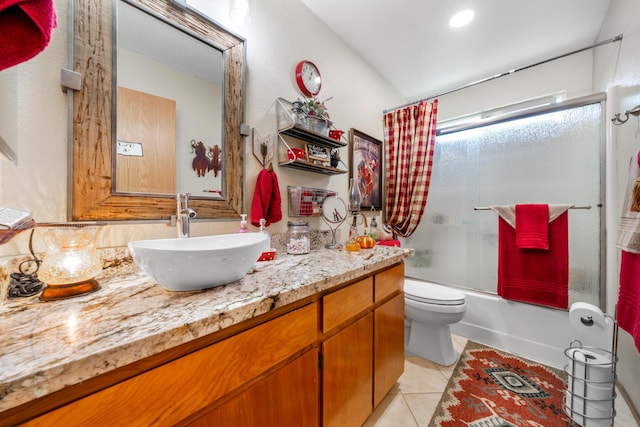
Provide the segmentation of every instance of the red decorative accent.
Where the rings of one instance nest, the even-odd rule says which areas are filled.
[[[400,241],[396,239],[392,239],[392,240],[379,241],[378,240],[377,245],[386,246],[390,246],[401,247],[401,243]]]
[[[57,26],[56,13],[53,0],[0,0],[0,39],[0,71],[28,60],[40,53],[50,43],[52,30]]]
[[[619,326],[626,331],[632,336],[637,349],[640,351],[640,254],[629,252],[621,250],[620,276],[617,311],[616,316]]]
[[[259,226],[261,217],[266,220],[266,227],[281,220],[282,218],[281,201],[281,197],[276,173],[268,169],[264,169],[259,172],[257,179],[252,202],[251,213],[251,224],[255,226]]]
[[[276,255],[276,251],[266,251],[268,252],[263,252],[258,260],[259,261],[269,261],[274,259]]]
[[[305,84],[302,75],[302,69],[305,63],[311,64],[314,68],[319,69],[312,62],[307,60],[303,60],[298,63],[296,67],[295,72],[296,82],[299,88],[303,95],[307,97],[313,97],[319,93],[322,86],[322,82],[318,87],[318,91],[313,92],[310,91]]]
[[[568,245],[568,215],[566,211],[549,224],[549,250],[525,249],[519,249],[516,244],[516,230],[499,216],[498,235],[498,277],[497,286],[498,294],[503,298],[560,308],[568,308],[568,292],[569,270]]]
[[[329,133],[329,137],[335,140],[340,141],[342,136],[344,133],[344,131],[340,130],[330,130]]]
[[[562,403],[566,388],[564,372],[473,342],[469,341],[452,375],[429,426],[454,427],[474,425],[499,426],[567,426],[569,421],[563,410]]]
[[[313,193],[309,190],[304,190],[301,195],[300,210],[299,214],[302,216],[311,216],[313,212],[312,202],[313,198]]]

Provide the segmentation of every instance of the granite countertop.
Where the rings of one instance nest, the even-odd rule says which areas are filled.
[[[0,300],[0,412],[203,336],[310,296],[340,284],[401,262],[413,254],[413,249],[377,246],[373,249],[350,253],[343,250],[314,249],[307,255],[288,255],[279,253],[274,261],[257,262],[253,271],[237,282],[203,291],[171,292],[154,283],[152,279],[133,265],[128,273],[98,278],[103,288],[95,293],[70,299],[44,303],[35,298]]]

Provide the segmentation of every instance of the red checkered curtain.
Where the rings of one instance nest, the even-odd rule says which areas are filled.
[[[426,205],[432,168],[435,141],[438,99],[431,102],[422,101],[417,104],[390,112],[384,115],[385,163],[386,163],[385,174],[387,184],[386,213],[386,221],[400,237],[408,237],[413,233],[421,220]]]

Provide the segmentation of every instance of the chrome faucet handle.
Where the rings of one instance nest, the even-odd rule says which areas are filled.
[[[178,238],[190,237],[190,227],[189,220],[196,217],[197,213],[193,209],[189,208],[188,203],[189,195],[192,193],[176,193],[176,216],[177,220],[176,225]]]
[[[176,195],[177,207],[178,211],[182,210],[184,208],[188,208],[188,203],[189,197],[192,193],[177,193]]]

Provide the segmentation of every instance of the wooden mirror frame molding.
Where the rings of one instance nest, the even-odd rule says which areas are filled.
[[[112,62],[113,30],[112,17],[114,0],[74,0],[74,22],[73,26],[74,70],[82,75],[82,89],[73,93],[73,147],[72,154],[73,172],[71,178],[71,220],[166,220],[175,215],[176,205],[175,197],[167,196],[131,195],[112,194],[113,167],[112,138],[115,126],[112,126],[113,77]],[[127,0],[141,5],[158,15],[185,27],[222,50],[225,62],[224,87],[225,98],[224,105],[225,122],[224,127],[224,200],[200,199],[195,194],[190,200],[190,207],[196,211],[199,219],[216,219],[237,218],[243,211],[243,139],[240,133],[240,128],[244,115],[243,99],[244,81],[245,41],[198,15],[173,6],[168,0]]]

